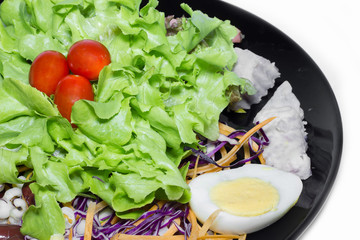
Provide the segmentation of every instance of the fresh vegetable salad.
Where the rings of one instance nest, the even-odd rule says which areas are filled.
[[[63,236],[69,219],[65,217],[62,208],[72,205],[72,201],[80,197],[104,202],[114,213],[119,220],[136,219],[147,210],[146,206],[158,201],[187,203],[191,196],[186,180],[189,164],[181,161],[195,150],[203,148],[198,137],[214,141],[219,138],[219,115],[234,97],[238,100],[241,94],[254,94],[255,90],[249,81],[239,77],[231,71],[237,60],[232,41],[239,31],[227,21],[211,17],[182,3],[185,17],[174,19],[177,24],[169,24],[164,13],[156,10],[157,1],[125,0],[32,0],[6,0],[1,4],[0,45],[0,182],[8,188],[17,184],[26,184],[34,196],[34,204],[30,204],[20,220],[22,234],[39,239],[48,239],[58,235]],[[84,40],[98,41],[108,52],[110,57],[95,76],[76,69],[83,59],[90,59],[83,50],[70,60],[71,47]],[[35,70],[30,70],[36,58],[48,50],[63,55],[67,65],[60,60],[53,65],[49,59]],[[75,82],[74,78],[85,78],[89,87],[79,86],[69,80],[55,80],[54,75],[56,71]],[[46,83],[38,79],[47,79],[55,82],[49,91],[39,89]],[[92,96],[76,91],[72,89],[86,89]],[[179,224],[185,234],[190,230],[183,224]],[[56,95],[63,92],[64,99]]]

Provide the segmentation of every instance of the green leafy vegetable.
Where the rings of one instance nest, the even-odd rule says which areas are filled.
[[[219,115],[228,104],[230,97],[229,89],[233,86],[240,86],[241,90],[250,94],[254,92],[253,86],[230,71],[237,60],[231,40],[238,32],[229,22],[210,17],[183,4],[182,8],[190,15],[183,19],[180,31],[167,36],[164,13],[156,11],[157,1],[151,0],[140,10],[141,0],[67,0],[5,0],[0,7],[0,182],[19,183],[17,167],[24,165],[34,170],[31,187],[36,199],[36,206],[31,206],[23,217],[22,233],[40,239],[49,239],[53,234],[64,234],[64,221],[59,204],[71,201],[76,195],[85,193],[97,195],[111,206],[119,217],[135,218],[143,211],[142,207],[158,199],[186,202],[191,198],[185,179],[187,167],[178,168],[182,158],[186,153],[184,146],[194,146],[198,144],[197,133],[211,140],[217,140]],[[101,71],[98,82],[93,84],[95,92],[95,102],[80,100],[73,105],[71,120],[79,128],[73,129],[68,121],[61,117],[51,99],[28,84],[28,76],[31,62],[42,51],[55,50],[66,54],[71,45],[80,39],[94,39],[104,44],[110,51],[112,63]]]
[[[47,188],[42,187],[35,183],[31,183],[30,187],[35,196],[36,206],[32,205],[25,213],[23,217],[23,222],[21,230],[23,234],[31,234],[34,238],[41,239],[50,239],[51,236],[55,234],[64,234],[65,230],[65,220],[63,214],[59,205],[57,201],[55,192],[51,191]]]

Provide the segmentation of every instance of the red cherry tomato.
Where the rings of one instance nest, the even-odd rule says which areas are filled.
[[[58,109],[62,116],[70,121],[71,112],[73,104],[77,101],[81,99],[89,100],[94,101],[94,95],[91,84],[88,79],[78,75],[68,75],[60,81],[57,87],[55,92],[54,103],[57,105]]]
[[[102,44],[96,41],[92,40],[81,40],[72,45],[69,51],[67,58],[70,69],[72,73],[83,76],[90,80],[97,80],[100,72],[103,68],[111,62],[110,54],[106,47]]]
[[[30,85],[43,92],[49,96],[55,93],[56,86],[60,80],[69,74],[69,68],[65,56],[58,52],[49,50],[50,51],[45,51],[41,53],[36,57],[31,66],[29,74],[29,81]]]

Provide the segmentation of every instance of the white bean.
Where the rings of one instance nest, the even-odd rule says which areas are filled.
[[[106,208],[102,210],[99,214],[99,220],[109,217],[112,215],[113,211],[111,208],[107,207]]]
[[[9,223],[15,225],[21,225],[21,219],[14,218],[10,216],[8,219]]]
[[[16,187],[12,188],[11,188],[6,191],[3,197],[3,199],[7,201],[8,202],[14,198],[14,197],[18,198],[22,196],[22,190],[20,188]]]
[[[15,186],[21,189],[23,187],[24,183],[18,183],[20,184],[16,184]],[[21,180],[26,180],[26,177],[24,176],[19,176],[18,179]]]
[[[65,228],[68,229],[72,227],[75,223],[75,216],[74,212],[71,208],[67,207],[62,207],[62,209],[61,209],[63,214],[65,218]]]
[[[13,204],[15,207],[10,212],[10,217],[20,220],[21,219],[23,215],[26,210],[26,202],[21,198],[16,198],[15,200],[14,198]]]
[[[0,219],[0,224],[4,224],[4,225],[8,224],[8,220],[6,219]]]
[[[0,191],[1,193],[4,189],[5,188],[5,184],[4,183],[0,183]]]
[[[81,221],[77,226],[76,233],[79,235],[84,235],[85,231],[85,220],[81,220]]]
[[[0,199],[0,219],[5,219],[9,218],[10,215],[10,211],[13,209],[13,205],[9,202],[3,199]]]

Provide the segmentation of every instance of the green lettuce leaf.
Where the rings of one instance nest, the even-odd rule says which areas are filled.
[[[30,116],[34,115],[33,111],[32,111],[22,104],[16,99],[12,97],[6,92],[2,86],[2,82],[0,82],[0,123],[3,123],[8,121],[14,118],[25,115]]]
[[[121,105],[110,102],[106,103],[102,103],[86,101],[77,101],[73,107],[72,122],[77,125],[80,130],[81,131],[91,138],[99,142],[106,144],[113,144],[121,146],[127,143],[130,139],[132,134],[131,119],[131,112],[129,104],[129,98],[119,102]],[[118,111],[115,115],[110,118],[105,119],[104,113],[104,109],[108,109],[112,108],[115,107]]]
[[[30,148],[30,159],[31,157],[34,173],[34,177],[36,178],[36,182],[39,186],[52,188],[56,198],[60,202],[69,202],[75,198],[80,189],[77,189],[70,178],[70,170],[67,165],[61,162],[56,162],[49,160],[48,155],[43,152],[40,148],[35,148]]]
[[[30,66],[18,53],[8,54],[4,52],[0,49],[0,58],[1,62],[0,67],[1,75],[2,75],[4,79],[10,78],[15,79],[27,84],[29,83],[29,79],[28,78],[29,74]]]
[[[36,183],[32,183],[30,186],[31,191],[34,193],[35,197],[36,206],[32,205],[28,209],[23,216],[23,223],[21,229],[22,235],[30,235],[35,238],[40,239],[50,239],[51,236],[55,234],[59,234],[63,235],[65,231],[65,220],[63,214],[59,205],[56,199],[56,193],[45,187],[42,187]]]
[[[18,178],[18,171],[17,166],[22,165],[27,165],[29,164],[28,157],[28,150],[25,148],[15,149],[15,150],[4,148],[0,148],[0,182],[4,183],[5,182],[15,184],[21,182]]]
[[[189,153],[184,150],[184,146],[198,147],[198,134],[215,141],[218,137],[218,117],[230,101],[229,87],[238,86],[243,93],[252,94],[254,90],[251,84],[230,71],[237,59],[231,40],[237,32],[230,22],[211,17],[184,4],[182,8],[191,16],[183,19],[182,30],[172,36],[166,36],[165,14],[157,10],[158,0],[150,0],[141,8],[142,0],[5,0],[0,7],[0,182],[17,183],[19,174],[17,167],[24,165],[32,169],[33,173],[31,188],[35,194],[36,206],[30,206],[23,218],[22,233],[40,239],[48,239],[54,234],[64,234],[65,224],[58,202],[70,202],[77,194],[96,194],[111,206],[121,218],[134,218],[143,212],[142,207],[157,199],[178,201],[184,203],[189,201],[191,194],[185,180],[187,165],[179,169],[180,160]],[[30,86],[28,78],[31,63],[39,53],[45,50],[56,50],[66,55],[71,45],[82,39],[93,39],[105,44],[111,55],[112,63],[101,71],[98,82],[92,82],[96,101],[79,100],[73,106],[71,120],[78,127],[74,130],[71,124],[61,116],[52,99]]]
[[[43,93],[34,88],[27,84],[25,84],[17,80],[9,78],[4,80],[2,86],[7,93],[17,100],[23,105],[34,112],[36,114],[40,116],[58,116],[59,114],[58,110],[47,96]]]

